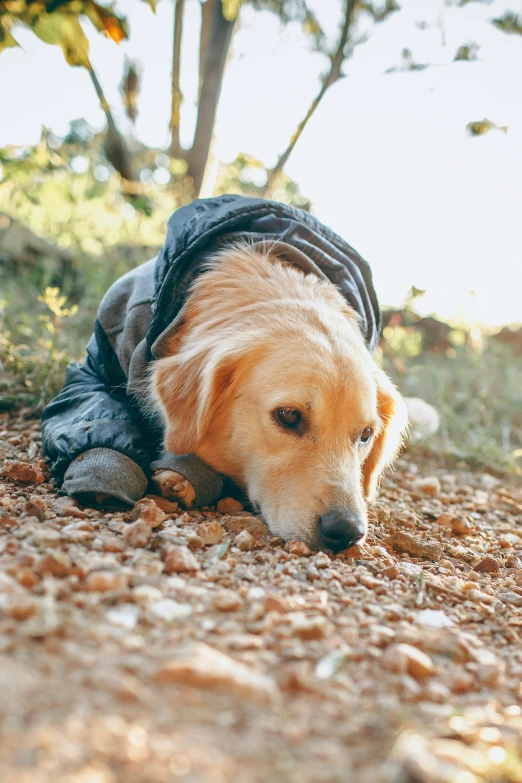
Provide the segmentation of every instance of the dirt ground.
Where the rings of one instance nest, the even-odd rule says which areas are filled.
[[[4,783],[406,783],[522,782],[522,491],[511,478],[464,470],[405,454],[383,481],[379,501],[373,507],[368,543],[334,558],[270,536],[262,522],[229,501],[215,509],[186,513],[161,500],[140,502],[133,513],[108,513],[83,509],[55,494],[39,456],[39,423],[21,414],[0,416],[0,693],[0,780]]]

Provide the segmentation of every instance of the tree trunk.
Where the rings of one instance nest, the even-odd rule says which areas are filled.
[[[206,59],[206,55],[208,51],[209,39],[209,35],[211,26],[213,10],[213,3],[208,1],[201,4],[201,26],[200,33],[199,56],[199,71],[198,94],[198,103],[200,98]]]
[[[180,109],[183,98],[180,87],[180,70],[182,33],[184,6],[184,0],[174,0],[175,4],[174,17],[172,80],[171,113],[170,125],[171,133],[171,140],[170,153],[172,157],[178,158],[183,156],[183,151],[180,144]]]
[[[101,107],[106,116],[107,122],[107,130],[105,142],[105,152],[107,159],[124,180],[135,181],[136,177],[132,159],[125,142],[115,123],[108,103],[103,92],[101,85],[92,66],[90,66],[89,73],[100,102]]]
[[[194,196],[198,196],[200,191],[207,162],[209,155],[217,109],[225,66],[234,28],[235,21],[227,21],[223,15],[221,0],[207,0],[206,5],[210,7],[206,10],[209,15],[207,45],[201,54],[202,76],[197,119],[193,145],[187,155],[188,173],[193,179]]]
[[[346,0],[346,7],[344,21],[340,39],[337,49],[331,57],[331,66],[329,72],[324,79],[320,90],[310,106],[305,116],[296,129],[287,147],[278,159],[276,164],[268,173],[268,178],[262,194],[265,198],[271,194],[283,169],[303,132],[306,126],[318,107],[328,89],[342,77],[341,69],[345,56],[344,52],[356,2],[356,0]]]

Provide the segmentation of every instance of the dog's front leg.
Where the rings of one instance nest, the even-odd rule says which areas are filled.
[[[183,476],[179,473],[166,469],[161,469],[154,472],[151,480],[157,491],[161,496],[173,501],[178,502],[181,507],[187,509],[192,508],[194,504],[196,495],[194,488],[190,482]]]

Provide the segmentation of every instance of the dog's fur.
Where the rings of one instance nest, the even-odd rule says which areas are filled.
[[[366,516],[366,501],[375,497],[382,469],[394,459],[407,423],[406,405],[392,383],[373,360],[361,337],[357,316],[331,282],[306,274],[273,256],[270,249],[238,245],[223,251],[198,278],[184,307],[182,325],[163,348],[163,357],[152,365],[150,393],[165,422],[165,448],[174,453],[194,453],[244,488],[273,533],[288,539],[300,539],[312,546],[319,546],[318,519],[332,509]],[[278,425],[273,413],[281,407],[300,410],[305,428],[301,436]],[[367,446],[359,442],[361,434],[369,426],[375,433]]]

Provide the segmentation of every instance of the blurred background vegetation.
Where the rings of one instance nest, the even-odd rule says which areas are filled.
[[[68,65],[87,69],[105,115],[106,127],[99,131],[80,118],[71,122],[68,134],[62,138],[46,127],[36,145],[0,148],[0,410],[22,405],[37,413],[62,384],[66,362],[82,357],[100,299],[113,281],[137,264],[154,256],[163,242],[167,218],[177,208],[198,195],[208,174],[213,130],[230,44],[241,13],[242,0],[207,0],[201,3],[197,113],[191,149],[181,147],[179,130],[183,101],[180,85],[180,51],[185,5],[184,0],[175,0],[171,92],[170,142],[167,148],[153,149],[120,132],[89,57],[89,44],[80,21],[87,18],[98,31],[118,43],[130,34],[126,18],[111,6],[86,0],[69,2],[33,0],[0,1],[0,51],[17,46],[17,30],[24,26],[46,43],[61,47]],[[441,430],[422,447],[495,470],[519,471],[522,463],[522,331],[518,328],[488,329],[417,314],[423,291],[413,288],[401,307],[385,310],[384,331],[377,357],[404,393],[432,403],[441,414]],[[269,167],[245,152],[213,173],[212,192],[267,196],[309,210],[312,204],[283,170],[305,127],[331,86],[343,76],[343,65],[376,24],[386,23],[400,7],[395,0],[373,3],[351,0],[340,3],[339,32],[334,42],[324,33],[310,4],[302,0],[245,0],[244,4],[277,14],[283,25],[298,21],[309,38],[312,50],[322,53],[326,65],[317,95],[273,166]],[[139,109],[140,68],[129,60],[120,87],[127,116],[134,123]],[[491,21],[508,35],[522,32],[517,16],[507,12]],[[491,120],[470,120],[467,132],[478,137],[498,128]],[[454,59],[474,60],[477,51],[471,42],[459,48]],[[403,50],[401,69],[417,70],[426,66],[417,64],[409,50]],[[458,6],[478,0],[459,0]]]

